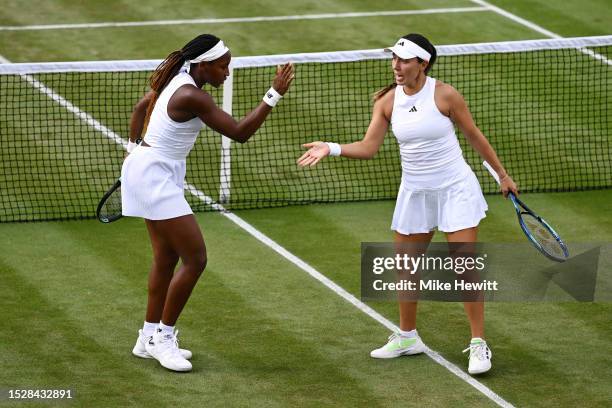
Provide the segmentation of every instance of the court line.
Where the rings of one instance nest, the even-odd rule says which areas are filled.
[[[30,25],[22,26],[0,26],[0,31],[52,30],[55,29],[73,29],[96,28],[125,27],[155,26],[172,25],[201,24],[218,24],[281,21],[312,20],[366,17],[387,16],[416,15],[448,13],[476,12],[481,11],[491,11],[486,7],[461,7],[459,8],[439,8],[416,10],[397,10],[365,12],[330,13],[277,16],[262,16],[227,18],[211,18],[189,19],[123,22],[82,23],[68,24]]]
[[[186,183],[185,188],[190,194],[219,211],[222,215],[230,220],[256,239],[305,272],[361,311],[391,331],[396,332],[400,329],[389,320],[361,301],[301,259],[264,234],[240,217],[228,211],[190,183]],[[125,149],[127,148],[127,143],[122,137],[42,83],[29,75],[20,76],[42,93],[68,110],[80,119],[96,130]],[[444,358],[437,352],[426,346],[426,353],[431,359],[474,388],[499,406],[505,408],[514,408],[512,405],[486,386],[467,374],[457,366]],[[0,55],[0,60],[6,63],[11,62]]]
[[[484,0],[471,0],[472,2],[482,6],[489,10],[520,24],[542,34],[543,34],[550,38],[561,39],[565,37],[546,29],[539,25],[494,5]],[[612,65],[612,60],[603,55],[586,48],[576,48],[581,52],[608,65]]]
[[[220,213],[236,224],[245,231],[305,272],[361,311],[388,329],[393,332],[398,332],[399,328],[389,320],[350,293],[307,263],[258,230],[243,219],[230,212],[225,211]],[[467,374],[457,366],[443,357],[436,351],[426,346],[425,354],[434,361],[477,390],[500,407],[509,408],[514,406],[473,377]],[[187,184],[187,189],[194,195],[206,203],[211,199],[191,185]]]
[[[123,140],[123,138],[107,127],[103,125],[89,114],[79,108],[47,86],[30,75],[25,74],[21,74],[20,77],[31,85],[36,89],[60,105],[97,131],[101,132],[105,136],[121,146],[125,149],[127,148],[127,142]],[[0,63],[9,63],[11,62],[0,54]]]

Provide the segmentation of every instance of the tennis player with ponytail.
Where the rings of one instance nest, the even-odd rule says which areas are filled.
[[[186,44],[181,50],[171,53],[158,67],[151,77],[151,90],[137,103],[131,116],[129,154],[123,164],[121,177],[122,209],[123,215],[144,218],[150,238],[153,251],[153,261],[148,280],[148,300],[144,324],[132,353],[141,358],[156,358],[162,366],[174,371],[188,371],[192,370],[190,351],[179,349],[175,325],[193,289],[206,265],[207,258],[204,240],[192,211],[184,196],[184,181],[186,169],[186,159],[202,127],[206,126],[240,143],[246,142],[259,128],[275,105],[287,91],[294,77],[293,65],[289,63],[278,68],[271,88],[264,94],[263,101],[242,119],[237,121],[218,107],[211,96],[201,88],[207,83],[215,87],[221,86],[229,74],[230,51],[218,37],[204,33]],[[180,258],[182,265],[174,272]],[[142,143],[138,140],[144,132]]]
[[[454,129],[456,124],[473,148],[495,169],[501,181],[501,189],[505,197],[510,191],[517,195],[517,186],[505,170],[492,147],[474,122],[463,96],[453,87],[427,75],[437,59],[435,47],[421,34],[408,34],[398,40],[394,46],[385,50],[393,53],[392,66],[395,79],[394,83],[376,94],[371,122],[362,141],[346,144],[316,142],[304,144],[309,150],[297,160],[300,166],[313,166],[326,156],[341,156],[357,159],[371,159],[378,152],[390,124],[399,144],[402,167],[402,178],[391,227],[395,232],[395,241],[399,243],[419,243],[428,246],[436,228],[445,233],[448,242],[476,242],[478,224],[485,216],[487,206],[475,175],[464,159]],[[389,358],[421,353],[427,349],[416,332],[417,302],[399,301],[400,331],[392,335],[384,346],[370,352],[373,358]],[[484,302],[465,302],[464,307],[470,322],[472,338],[469,347],[469,374],[484,373],[491,368],[491,352],[484,339]]]

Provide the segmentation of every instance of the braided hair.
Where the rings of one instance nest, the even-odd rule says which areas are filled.
[[[169,83],[179,72],[186,61],[194,59],[200,55],[213,48],[221,39],[211,34],[202,34],[190,41],[181,49],[170,53],[158,66],[151,76],[149,82],[153,95],[147,108],[143,129],[143,133],[145,132],[153,109],[158,98],[161,93]]]

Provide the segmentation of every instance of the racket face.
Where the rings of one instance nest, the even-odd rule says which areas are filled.
[[[97,216],[99,221],[105,223],[109,223],[117,220],[122,217],[121,190],[119,180],[103,197],[98,206],[97,211]]]
[[[521,226],[528,237],[543,254],[553,260],[561,262],[566,260],[569,255],[567,248],[560,238],[545,221],[531,213],[523,212],[520,214]]]

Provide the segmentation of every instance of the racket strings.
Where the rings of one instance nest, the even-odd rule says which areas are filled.
[[[100,210],[100,218],[112,219],[116,217],[121,215],[122,209],[121,194],[121,190],[122,189],[118,188],[111,193],[106,200],[102,206]]]
[[[560,244],[550,230],[547,228],[535,218],[529,214],[525,214],[522,218],[531,234],[546,252],[557,257],[565,258],[565,254]]]

